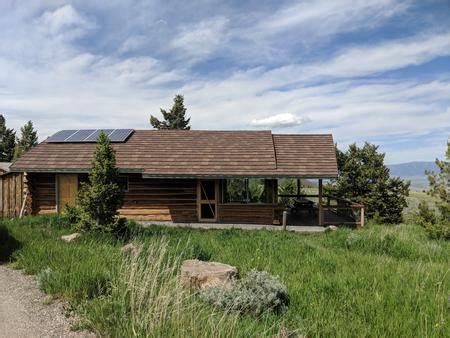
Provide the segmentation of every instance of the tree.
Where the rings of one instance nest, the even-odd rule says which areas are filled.
[[[117,210],[122,203],[122,192],[117,182],[119,174],[116,164],[115,152],[110,143],[109,139],[102,130],[97,139],[97,144],[92,162],[92,168],[90,173],[88,182],[83,183],[78,195],[78,203],[81,213],[80,227],[85,230],[115,231],[114,226],[117,222],[116,216]]]
[[[431,171],[427,171],[425,172],[428,177],[429,185],[429,189],[428,194],[438,198],[439,200],[438,207],[444,220],[449,221],[450,219],[450,155],[450,142],[447,142],[446,160],[442,160],[436,159],[435,162],[439,169],[439,173],[435,173]]]
[[[377,152],[379,147],[366,142],[362,148],[358,147],[353,143],[345,153],[336,148],[336,152],[338,164],[339,178],[332,184],[327,186],[327,191],[337,195],[365,205],[366,216],[370,218],[376,217],[380,221],[386,223],[400,223],[402,220],[402,211],[407,205],[406,197],[408,196],[410,183],[403,181],[397,177],[390,177],[389,170],[384,163],[385,154]]]
[[[0,114],[0,162],[11,162],[13,158],[14,154],[15,142],[15,134],[14,130],[6,127],[6,122],[4,117]]]
[[[14,159],[18,158],[24,153],[33,147],[37,145],[38,142],[37,131],[34,130],[32,121],[28,121],[21,129],[21,134],[20,138],[17,138],[14,153]]]
[[[157,129],[175,129],[190,130],[189,121],[190,123],[190,118],[186,118],[186,109],[184,105],[184,97],[181,95],[176,95],[173,100],[174,102],[172,107],[169,112],[161,108],[160,110],[163,116],[164,121],[158,120],[155,116],[151,115],[150,122],[153,127]]]

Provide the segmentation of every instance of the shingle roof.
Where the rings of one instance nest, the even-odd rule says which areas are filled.
[[[144,176],[159,177],[221,177],[244,176],[267,177],[337,177],[337,167],[333,140],[331,135],[274,135],[269,131],[226,131],[138,130],[124,143],[111,144],[116,151],[118,168],[124,172],[142,172]],[[48,143],[44,141],[26,153],[11,166],[12,171],[64,171],[81,172],[89,170],[95,144],[83,143]]]

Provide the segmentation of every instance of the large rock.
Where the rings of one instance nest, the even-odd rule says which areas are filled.
[[[61,236],[61,238],[63,241],[70,242],[74,241],[76,239],[81,236],[81,233],[75,232],[77,233],[75,233],[68,235]]]
[[[184,284],[189,287],[205,288],[210,286],[223,285],[229,288],[238,277],[238,270],[236,267],[221,263],[215,262],[206,262],[198,260],[187,260],[182,263],[181,270],[181,279]]]

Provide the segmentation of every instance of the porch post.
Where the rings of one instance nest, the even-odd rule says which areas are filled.
[[[301,188],[301,184],[300,179],[297,179],[297,197],[299,197]]]
[[[323,205],[323,188],[322,179],[319,179],[319,217],[319,226],[323,226],[324,220],[324,216]]]

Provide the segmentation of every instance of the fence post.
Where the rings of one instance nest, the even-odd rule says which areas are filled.
[[[360,227],[364,227],[365,218],[364,217],[364,207],[361,207],[360,214],[361,219],[360,220]]]
[[[287,211],[284,210],[283,213],[282,218],[282,222],[283,230],[286,230],[287,216]]]
[[[323,202],[323,188],[322,179],[319,179],[319,200],[318,198],[319,206],[319,226],[323,226],[324,221]]]

